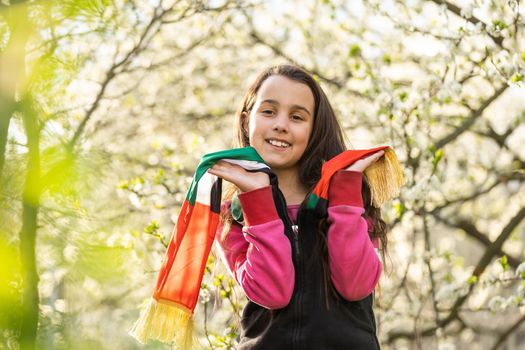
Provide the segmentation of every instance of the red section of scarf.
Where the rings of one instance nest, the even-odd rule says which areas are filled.
[[[186,307],[193,312],[198,299],[200,286],[205,269],[205,265],[212,245],[219,219],[219,214],[211,211],[209,206],[197,202],[194,207],[185,201],[180,213],[175,232],[169,245],[166,257],[160,271],[153,297],[157,300],[161,299],[177,303]]]
[[[315,187],[313,191],[318,197],[327,200],[328,198],[328,194],[329,184],[332,177],[337,171],[349,166],[358,160],[381,150],[389,148],[389,146],[382,146],[365,150],[348,150],[327,161],[322,168],[321,178]]]

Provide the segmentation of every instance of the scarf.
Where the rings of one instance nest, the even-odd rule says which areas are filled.
[[[379,151],[384,150],[385,154],[365,169],[364,173],[369,184],[371,192],[371,205],[378,208],[383,204],[396,197],[404,183],[404,179],[403,172],[396,155],[393,149],[388,146],[381,146],[375,148],[363,150],[348,150],[336,156],[323,164],[320,179],[307,199],[307,209],[313,210],[321,217],[327,215],[329,183],[332,177],[338,170],[344,169],[358,160],[371,155]]]
[[[207,172],[217,161],[222,160],[237,164],[249,171],[262,171],[269,174],[272,186],[277,186],[276,177],[252,146],[207,154],[200,161],[184,201],[164,260],[160,270],[153,296],[129,333],[140,342],[144,343],[149,339],[155,339],[165,342],[175,342],[178,347],[184,350],[193,348],[196,342],[193,336],[193,315],[197,302],[206,264],[219,222],[222,182],[220,178]],[[328,189],[331,177],[339,170],[347,167],[362,158],[384,149],[386,154],[364,171],[372,191],[373,205],[377,207],[396,196],[404,182],[402,171],[394,151],[386,145],[368,150],[347,150],[323,164],[321,178],[307,199],[306,208],[320,215],[326,215],[328,204]]]

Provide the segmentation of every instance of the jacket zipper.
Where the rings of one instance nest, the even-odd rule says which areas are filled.
[[[299,209],[297,217],[297,225],[294,225],[293,222],[288,214],[287,205],[286,207],[286,216],[288,220],[293,233],[294,244],[295,250],[296,255],[297,265],[296,273],[298,273],[297,300],[295,307],[295,313],[296,317],[295,328],[293,331],[292,344],[292,349],[300,349],[298,342],[300,327],[300,321],[299,317],[300,313],[300,308],[302,304],[302,293],[303,295],[302,287],[303,289],[302,283],[303,279],[302,274],[302,259],[299,241],[299,220],[301,211],[300,207]]]
[[[285,215],[288,226],[292,229],[293,235],[295,254],[296,252],[296,257],[299,258],[300,256],[300,249],[299,240],[298,229],[298,225],[293,224],[293,222],[288,214],[288,210],[286,200],[283,194],[279,190],[282,201],[283,199],[284,205]],[[299,222],[299,217],[301,209],[299,209],[297,220],[298,224]]]
[[[299,319],[301,304],[302,306],[303,284],[303,275],[302,271],[304,267],[302,263],[302,259],[299,238],[299,226],[301,213],[302,209],[302,204],[299,209],[297,217],[297,225],[294,225],[288,213],[288,209],[285,197],[279,189],[280,197],[284,203],[284,206],[286,223],[293,233],[294,247],[297,264],[295,265],[297,266],[296,273],[298,273],[298,277],[297,279],[298,283],[297,288],[297,301],[294,306],[295,316],[295,326],[292,333],[292,349],[300,349],[298,342],[299,335],[300,331],[300,317]]]
[[[291,228],[293,235],[294,247],[297,264],[296,263],[297,268],[296,273],[298,273],[297,282],[298,280],[297,292],[298,294],[297,301],[294,306],[295,320],[294,324],[295,326],[292,333],[292,349],[298,349],[299,326],[299,317],[301,301],[302,291],[302,284],[301,253],[299,241],[299,229],[298,225],[294,225],[288,213],[288,209],[287,205],[286,200],[283,194],[279,190],[280,196],[284,203],[285,217],[287,222],[285,223]],[[300,207],[297,218],[297,222],[299,225],[299,218],[301,209]]]
[[[301,257],[300,256],[300,251],[298,233],[298,225],[291,225],[294,236],[294,242],[295,250],[297,258]]]

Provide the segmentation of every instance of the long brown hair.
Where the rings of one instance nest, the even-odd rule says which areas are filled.
[[[307,72],[301,68],[293,65],[276,65],[268,68],[261,73],[247,91],[242,103],[236,114],[237,122],[237,138],[234,143],[233,147],[249,147],[248,122],[249,115],[255,103],[259,89],[270,76],[279,75],[308,86],[314,97],[314,117],[312,131],[306,149],[299,162],[299,179],[307,187],[310,194],[320,177],[323,163],[346,150],[343,132],[327,97],[317,81]],[[386,254],[387,242],[386,236],[387,228],[385,223],[381,218],[380,208],[372,207],[370,189],[364,175],[363,177],[362,193],[365,210],[364,216],[369,220],[369,234],[372,239],[377,238],[381,241],[382,255]],[[319,250],[323,258],[323,266],[326,291],[336,294],[330,279],[328,254],[326,240],[327,222],[323,219],[319,226]],[[233,220],[231,213],[227,212],[222,217],[224,224],[221,239],[224,239]],[[235,187],[229,187],[226,191],[224,199],[231,199],[237,190]]]

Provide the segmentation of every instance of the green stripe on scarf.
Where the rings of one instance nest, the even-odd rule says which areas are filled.
[[[206,154],[201,160],[198,166],[186,196],[186,198],[191,205],[195,204],[197,193],[197,186],[199,181],[207,171],[211,167],[220,160],[227,159],[253,161],[265,164],[263,159],[259,155],[253,147],[246,147],[244,148],[239,148]]]

